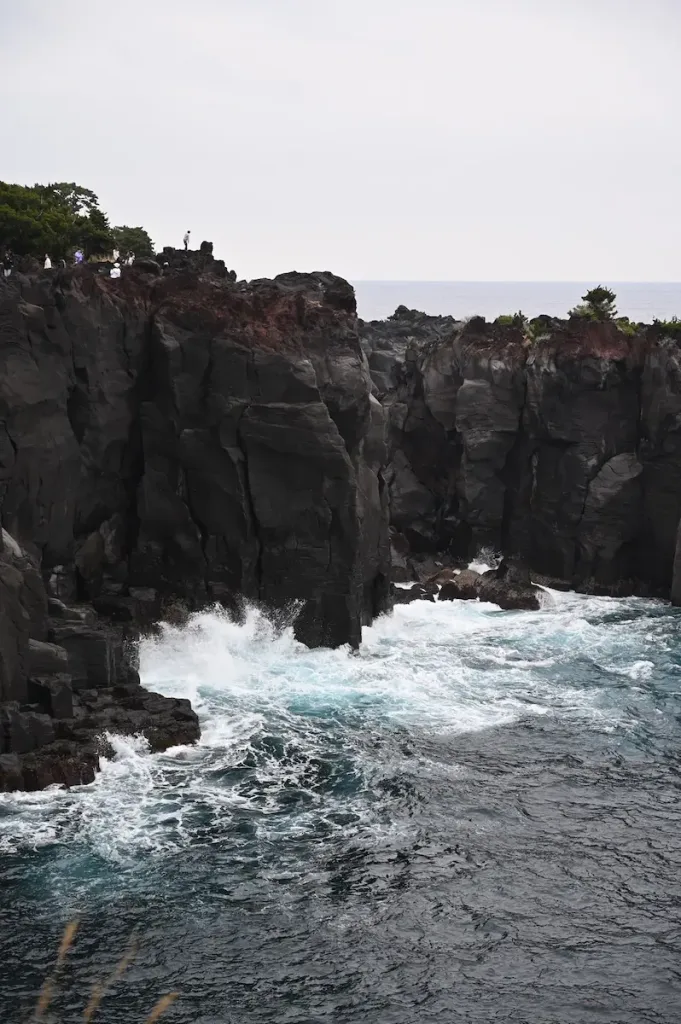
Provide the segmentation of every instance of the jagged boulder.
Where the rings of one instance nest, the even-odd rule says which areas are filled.
[[[487,571],[481,575],[478,593],[480,600],[496,604],[504,610],[522,609],[527,610],[537,610],[541,606],[538,597],[539,589],[532,584],[528,568],[519,559],[504,559],[497,569]]]
[[[452,572],[440,573],[435,581],[442,584],[439,594],[439,601],[464,600],[474,600],[479,596],[482,579],[481,575],[471,570],[463,570],[456,575]]]

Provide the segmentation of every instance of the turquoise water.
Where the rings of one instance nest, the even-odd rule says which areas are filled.
[[[142,647],[142,675],[149,688],[191,698],[202,719],[203,737],[197,746],[149,756],[142,740],[112,738],[116,754],[91,786],[0,798],[0,833],[3,891],[0,936],[4,1020],[24,1021],[53,959],[64,922],[78,915],[81,924],[55,1004],[56,1020],[78,1021],[91,985],[111,971],[134,930],[140,950],[125,979],[103,1003],[102,1021],[140,1022],[159,994],[179,990],[169,1022],[365,1022],[407,1024],[418,1021],[673,1022],[681,1004],[681,671],[680,614],[659,602],[546,593],[539,612],[503,612],[482,603],[409,604],[365,630],[361,651],[309,651],[253,609],[239,626],[220,613],[202,613],[183,629],[169,627]]]

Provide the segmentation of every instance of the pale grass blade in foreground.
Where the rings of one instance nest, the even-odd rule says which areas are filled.
[[[75,919],[66,925],[60,944],[55,969],[51,976],[47,978],[43,985],[34,1014],[33,1020],[41,1020],[49,1005],[56,989],[56,978],[70,948],[74,940],[78,928],[79,920]]]
[[[161,998],[152,1010],[150,1014],[146,1019],[145,1024],[154,1024],[161,1016],[172,1004],[177,998],[179,994],[178,992],[171,992]]]

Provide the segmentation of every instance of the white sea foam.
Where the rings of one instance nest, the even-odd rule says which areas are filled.
[[[310,829],[370,826],[372,836],[401,826],[375,800],[382,779],[413,772],[419,736],[445,743],[454,734],[507,726],[527,716],[562,714],[598,729],[612,729],[629,721],[625,704],[610,695],[615,675],[635,682],[651,678],[654,662],[640,658],[651,627],[640,613],[654,603],[620,601],[547,591],[546,604],[537,612],[504,612],[484,602],[415,603],[400,606],[365,630],[361,650],[309,650],[295,640],[292,629],[277,630],[260,611],[251,608],[240,625],[218,610],[195,615],[185,627],[164,626],[160,635],[141,644],[141,673],[144,685],[165,695],[188,697],[201,717],[202,737],[197,745],[150,756],[143,739],[110,737],[115,753],[90,787],[0,796],[0,850],[9,851],[66,842],[80,844],[114,866],[144,853],[166,853],[194,841],[217,842],[236,817],[247,815],[250,826],[271,838],[282,832],[298,836]],[[445,770],[423,757],[422,771]],[[627,609],[638,620],[635,629],[627,620]]]

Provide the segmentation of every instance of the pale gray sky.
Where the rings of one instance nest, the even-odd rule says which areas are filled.
[[[576,280],[678,280],[681,275],[681,71],[681,0],[163,0],[0,0],[0,60],[4,93],[0,109],[0,178],[25,184],[72,179],[95,190],[114,223],[144,224],[157,244],[178,244],[188,226],[196,243],[206,237],[241,277],[270,275],[287,270],[329,269],[353,279]]]

